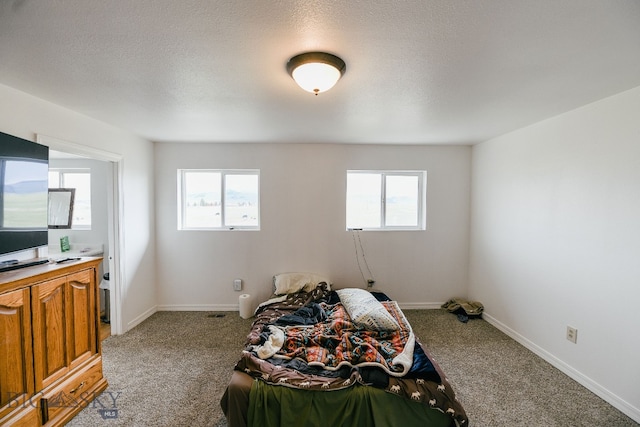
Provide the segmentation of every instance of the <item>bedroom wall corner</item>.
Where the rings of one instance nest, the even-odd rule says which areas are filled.
[[[640,318],[626,302],[640,300],[640,255],[638,219],[640,215],[639,121],[640,91],[638,87],[475,146],[473,150],[469,285],[470,296],[484,303],[488,320],[635,420],[640,423],[640,373],[635,356],[640,352],[640,341],[636,339]],[[578,329],[578,341],[574,344],[565,338],[567,325]]]

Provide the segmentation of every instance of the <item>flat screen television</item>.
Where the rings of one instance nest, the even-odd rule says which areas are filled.
[[[48,245],[48,165],[49,147],[0,132],[0,256]]]

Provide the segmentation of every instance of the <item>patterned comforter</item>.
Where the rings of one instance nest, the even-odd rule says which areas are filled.
[[[352,322],[343,305],[339,303],[331,305],[325,303],[319,304],[326,312],[327,320],[312,326],[288,326],[285,331],[286,338],[281,350],[274,356],[286,359],[300,358],[310,366],[316,366],[331,370],[336,370],[345,366],[351,367],[362,366],[377,366],[391,375],[402,376],[410,370],[413,356],[413,339],[411,329],[404,316],[395,302],[382,302],[401,327],[396,331],[372,331],[360,328]],[[403,365],[404,360],[410,362]],[[402,360],[400,356],[406,356]]]
[[[256,312],[256,318],[247,339],[246,348],[235,368],[269,384],[295,388],[327,391],[347,388],[357,384],[373,386],[381,388],[390,393],[423,403],[450,415],[461,427],[469,424],[464,410],[456,399],[454,392],[438,366],[414,337],[410,325],[395,301],[382,302],[400,326],[399,330],[390,332],[365,330],[354,324],[334,292],[322,284],[309,293],[302,292],[273,299],[262,304]],[[295,319],[302,307],[308,307],[317,303],[327,317],[321,320],[293,326],[290,322],[278,322],[279,319]],[[266,355],[256,350],[274,342],[278,345]],[[274,338],[274,328],[284,332],[281,342]],[[317,309],[307,311],[318,313]]]

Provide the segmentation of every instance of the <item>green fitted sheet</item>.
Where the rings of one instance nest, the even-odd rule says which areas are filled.
[[[248,427],[282,427],[301,426],[336,427],[340,426],[351,427],[410,427],[414,426],[427,427],[448,427],[455,426],[453,419],[439,410],[431,408],[420,402],[414,402],[373,387],[358,384],[346,389],[330,391],[320,391],[293,389],[288,387],[268,385],[258,380],[254,380],[249,396]]]

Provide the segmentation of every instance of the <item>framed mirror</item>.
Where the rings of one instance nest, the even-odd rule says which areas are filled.
[[[71,229],[72,221],[75,193],[75,188],[49,188],[48,193],[48,229]]]

